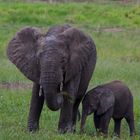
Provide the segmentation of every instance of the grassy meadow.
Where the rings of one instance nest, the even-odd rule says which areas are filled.
[[[10,83],[16,83],[31,84],[31,82],[21,74],[13,64],[8,61],[6,54],[6,49],[8,42],[18,30],[26,26],[35,26],[43,29],[47,31],[48,28],[54,25],[65,24],[69,24],[79,28],[88,34],[91,35],[96,44],[98,57],[95,71],[90,83],[89,88],[96,86],[96,85],[118,79],[123,81],[128,85],[132,92],[134,97],[134,109],[136,133],[135,140],[140,140],[140,5],[136,4],[121,4],[116,2],[106,3],[74,3],[64,4],[60,3],[54,4],[50,4],[38,2],[34,3],[14,2],[16,3],[8,2],[4,2],[0,0],[0,85]],[[28,133],[26,129],[31,93],[31,88],[5,88],[0,86],[0,140],[23,140],[27,139],[34,140],[82,140],[93,139],[98,140],[103,139],[102,137],[98,138],[94,136],[95,130],[93,123],[93,117],[89,115],[86,125],[86,134],[80,135],[79,132],[79,121],[77,124],[77,132],[74,134],[68,134],[60,135],[57,131],[57,127],[59,116],[59,112],[51,112],[45,105],[43,109],[40,120],[40,128],[39,132],[32,134]],[[125,120],[123,120],[121,130],[121,140],[129,140],[129,131]],[[113,130],[113,121],[111,121],[109,129],[109,140],[117,138],[111,137]]]

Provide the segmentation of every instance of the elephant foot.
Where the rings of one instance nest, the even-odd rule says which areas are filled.
[[[98,136],[100,136],[104,138],[107,138],[108,136],[108,134],[103,132],[99,132]]]
[[[84,129],[80,129],[80,134],[84,134],[85,132],[85,130]]]
[[[32,124],[30,123],[28,123],[28,130],[30,133],[34,133],[39,130],[39,126],[37,122]]]
[[[131,132],[130,134],[130,138],[131,136],[132,138],[135,136],[135,132]]]
[[[116,133],[114,133],[113,137],[115,137],[120,138],[120,134]]]
[[[64,124],[58,128],[58,132],[61,134],[68,133],[72,133],[76,132],[75,126],[73,126],[70,124],[64,125]]]

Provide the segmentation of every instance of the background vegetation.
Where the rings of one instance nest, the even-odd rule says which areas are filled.
[[[69,134],[61,135],[57,133],[57,127],[59,112],[49,111],[45,105],[40,120],[40,131],[35,134],[29,134],[26,130],[26,126],[29,107],[31,93],[31,89],[22,85],[31,85],[31,82],[24,77],[16,68],[15,66],[8,61],[6,54],[6,49],[8,42],[18,30],[26,26],[37,26],[47,31],[48,28],[54,25],[63,24],[69,24],[79,28],[90,35],[91,35],[94,40],[97,47],[98,57],[96,68],[88,89],[99,84],[117,79],[122,80],[127,84],[132,91],[134,98],[134,108],[136,131],[137,134],[134,139],[139,140],[140,138],[140,71],[140,7],[138,3],[132,4],[133,3],[124,4],[116,2],[90,3],[60,3],[50,4],[42,2],[30,3],[21,2],[18,0],[13,2],[0,0],[0,139],[4,140],[27,139],[38,139],[36,140],[45,139],[71,140],[101,139],[93,135],[95,131],[92,118],[92,114],[88,119],[86,126],[86,134],[82,135],[79,134],[79,121],[77,124],[77,132],[74,134]],[[125,121],[123,121],[123,125],[121,130],[121,139],[129,139],[128,127]],[[111,136],[113,129],[113,120],[110,125],[109,134]],[[114,139],[116,138],[109,137],[109,139]]]

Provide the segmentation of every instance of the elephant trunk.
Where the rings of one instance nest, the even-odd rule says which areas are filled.
[[[52,111],[56,111],[62,107],[63,103],[63,96],[60,92],[60,85],[61,85],[59,81],[58,83],[57,73],[50,71],[52,72],[48,72],[42,73],[41,78],[41,84],[43,88],[45,100],[46,100],[46,103],[50,110],[51,109]]]
[[[43,87],[44,93],[44,98],[45,96],[46,103],[49,109],[53,110],[51,111],[56,111],[62,107],[63,103],[63,96],[59,93],[56,92],[58,91],[54,91],[53,87],[51,87],[47,85],[46,85],[44,89]]]
[[[82,116],[81,120],[80,133],[83,133],[84,131],[85,124],[87,116],[87,113],[86,112],[82,110]]]

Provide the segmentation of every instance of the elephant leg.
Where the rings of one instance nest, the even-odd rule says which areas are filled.
[[[108,133],[108,128],[109,122],[110,120],[106,118],[102,117],[101,116],[99,128],[99,132],[106,136]]]
[[[130,136],[133,136],[135,133],[134,123],[134,119],[133,119],[126,117],[126,120],[129,126],[130,134]]]
[[[65,96],[64,99],[63,107],[61,108],[59,122],[58,129],[59,133],[72,132],[74,131],[72,125],[73,127],[72,123],[72,119],[73,107],[73,103],[70,102],[69,99],[68,100]]]
[[[79,100],[77,99],[73,107],[73,118],[72,116],[73,121],[72,119],[73,123],[74,133],[76,130],[76,121],[81,119],[79,118],[81,117],[80,114],[79,109],[78,111],[79,105],[81,100]]]
[[[72,116],[73,124],[73,128],[77,127],[76,126],[77,117],[78,109],[80,103],[82,99],[86,92],[90,79],[90,77],[87,78],[85,74],[85,72],[83,72],[79,82],[79,88],[77,90],[76,95],[75,93],[76,98],[75,103],[73,107],[73,118]]]
[[[104,136],[107,136],[108,132],[108,129],[109,123],[111,119],[113,112],[113,108],[110,108],[107,112],[103,114],[100,118],[99,132],[103,133]]]
[[[39,120],[43,105],[44,101],[44,95],[39,96],[40,86],[41,85],[39,85],[35,83],[34,82],[32,92],[32,96],[31,101],[29,114],[28,121],[28,130],[31,132],[33,132],[39,129]]]
[[[125,118],[128,124],[130,132],[130,136],[133,136],[135,133],[134,118],[133,109],[133,103],[132,101],[130,105],[129,105],[127,113],[126,112]]]
[[[96,112],[94,115],[94,122],[97,134],[99,131],[100,119],[100,117],[96,115]]]
[[[114,129],[114,135],[119,137],[120,135],[120,131],[121,123],[121,119],[114,119],[114,124],[115,122]]]
[[[64,100],[63,107],[61,109],[59,122],[58,129],[60,133],[70,132],[74,132],[75,130],[75,124],[77,116],[77,112],[78,108],[80,102],[76,102],[76,95],[78,90],[80,79],[80,75],[82,73],[79,73],[79,75],[78,75],[66,85],[65,84],[64,91],[68,91],[66,92],[73,98],[69,99],[68,97],[64,96]]]

